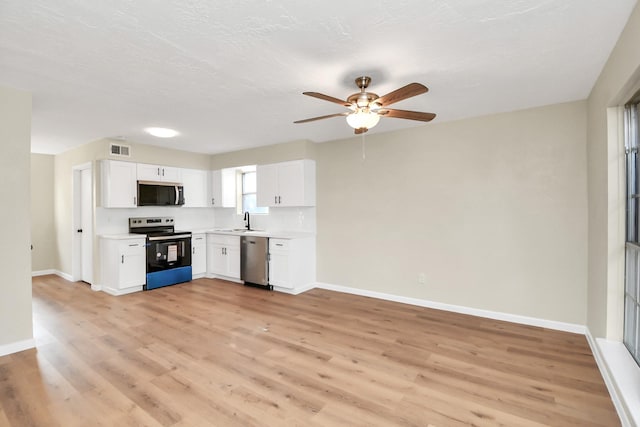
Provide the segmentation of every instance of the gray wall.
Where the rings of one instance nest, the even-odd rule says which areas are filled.
[[[382,134],[366,134],[366,160],[362,160],[362,141],[359,137],[317,145],[317,240],[318,280],[322,282],[457,305],[577,324],[586,323],[587,221],[586,157],[586,102],[576,102],[453,122],[428,124],[408,130]],[[419,273],[425,273],[426,284],[418,284]]]
[[[37,272],[55,269],[57,256],[55,241],[56,236],[54,224],[54,155],[31,154],[31,242],[33,246],[32,255],[32,270]]]
[[[30,232],[30,152],[31,100],[30,94],[12,89],[0,87],[0,144],[3,148],[3,153],[0,157],[0,181],[2,185],[1,201],[3,199],[3,209],[0,209],[0,223],[4,224],[3,234],[5,244],[0,246],[0,269],[2,276],[0,283],[0,354],[9,347],[9,352],[16,345],[32,340],[31,273]]]

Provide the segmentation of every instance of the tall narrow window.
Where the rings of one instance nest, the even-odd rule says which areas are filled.
[[[638,129],[638,114],[640,98],[637,94],[630,103],[625,106],[625,137],[626,169],[626,189],[627,193],[626,214],[626,259],[625,285],[624,308],[625,306],[623,342],[635,360],[640,366],[640,236],[639,229],[640,177],[638,159],[639,140]]]
[[[268,214],[268,207],[257,207],[257,198],[256,171],[248,171],[242,173],[242,208],[244,212],[249,212],[252,214]]]

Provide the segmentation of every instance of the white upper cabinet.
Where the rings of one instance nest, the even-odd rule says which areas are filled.
[[[138,163],[137,166],[137,180],[142,181],[155,181],[177,183],[182,183],[182,171],[180,168]]]
[[[256,170],[257,174],[257,205],[263,207],[283,207],[306,206],[315,206],[316,191],[315,184],[315,161],[305,159],[265,165],[258,165]]]
[[[136,163],[126,162],[111,160],[104,160],[100,162],[101,174],[101,189],[102,207],[109,208],[132,208],[137,206],[137,199]]]
[[[211,207],[209,197],[209,174],[207,170],[187,169],[182,169],[182,182],[184,189],[184,194],[185,202],[184,207]]]
[[[215,170],[211,172],[211,198],[209,206],[218,207],[236,207],[236,168],[227,168],[220,170]]]

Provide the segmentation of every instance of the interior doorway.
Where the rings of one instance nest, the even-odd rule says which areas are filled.
[[[72,240],[73,254],[72,259],[73,281],[83,281],[93,286],[94,282],[93,277],[93,193],[92,165],[90,162],[73,167],[73,199]]]

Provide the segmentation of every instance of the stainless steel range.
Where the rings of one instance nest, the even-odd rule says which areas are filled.
[[[148,290],[192,280],[191,253],[191,232],[174,231],[174,217],[146,217],[142,218],[129,218],[129,232],[135,234],[146,234],[146,284],[143,289]]]

